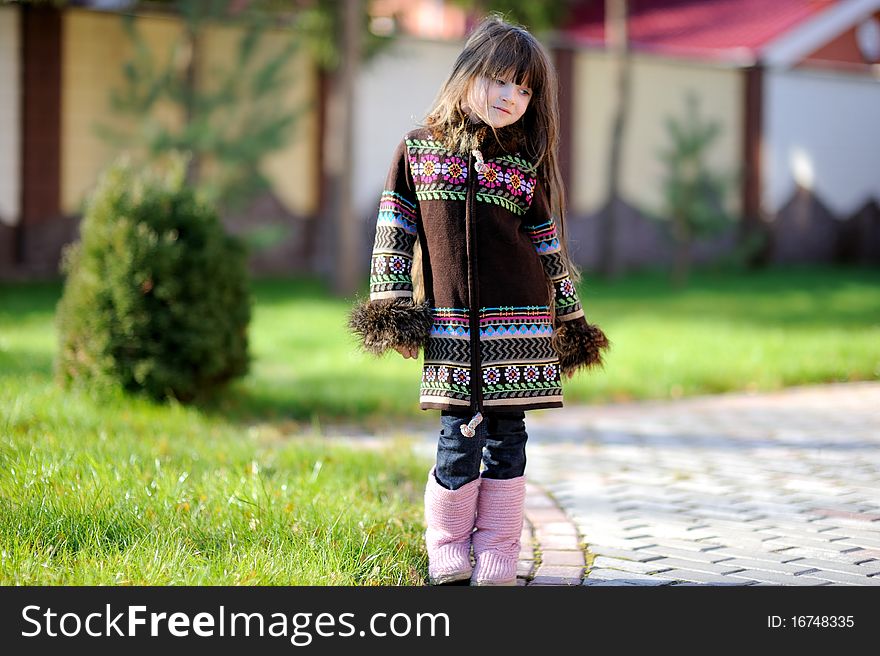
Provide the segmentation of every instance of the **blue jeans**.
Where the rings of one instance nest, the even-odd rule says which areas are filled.
[[[469,422],[473,413],[462,414],[443,410],[441,414],[441,431],[438,444],[435,476],[439,484],[448,489],[455,490],[480,476],[481,463],[486,466],[482,477],[497,479],[510,479],[524,475],[526,463],[525,447],[527,439],[524,412],[484,413],[483,421],[477,426],[474,437],[465,437],[460,430],[460,426]]]

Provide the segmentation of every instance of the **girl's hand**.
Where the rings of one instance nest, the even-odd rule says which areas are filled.
[[[395,346],[394,349],[399,353],[406,359],[410,358],[417,359],[418,355],[418,348],[413,347],[401,346]]]

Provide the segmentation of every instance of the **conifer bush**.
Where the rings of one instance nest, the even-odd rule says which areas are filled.
[[[80,230],[80,240],[66,249],[61,263],[66,280],[56,317],[60,342],[55,374],[63,385],[109,386],[144,392],[154,398],[190,401],[246,373],[249,365],[247,330],[251,312],[244,243],[225,232],[215,209],[198,197],[185,180],[186,159],[179,155],[172,157],[170,166],[142,169],[123,157],[106,170],[88,201]]]

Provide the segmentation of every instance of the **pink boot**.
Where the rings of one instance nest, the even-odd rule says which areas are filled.
[[[472,585],[485,586],[515,585],[517,564],[520,550],[520,539],[523,522],[523,512],[525,496],[525,476],[503,480],[482,478],[478,501],[476,525],[477,529],[473,537],[473,542],[476,564],[471,579]]]
[[[429,561],[429,580],[434,586],[469,579],[473,570],[470,559],[471,537],[473,529],[476,506],[481,479],[476,479],[455,490],[446,489],[437,482],[433,467],[429,474],[425,492],[425,513],[426,529],[425,538]]]

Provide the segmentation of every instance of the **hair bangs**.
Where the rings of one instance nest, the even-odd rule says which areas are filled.
[[[491,78],[500,78],[531,89],[535,93],[540,93],[544,86],[547,74],[544,54],[537,43],[525,32],[515,30],[488,44],[489,48],[483,59],[479,74]]]

